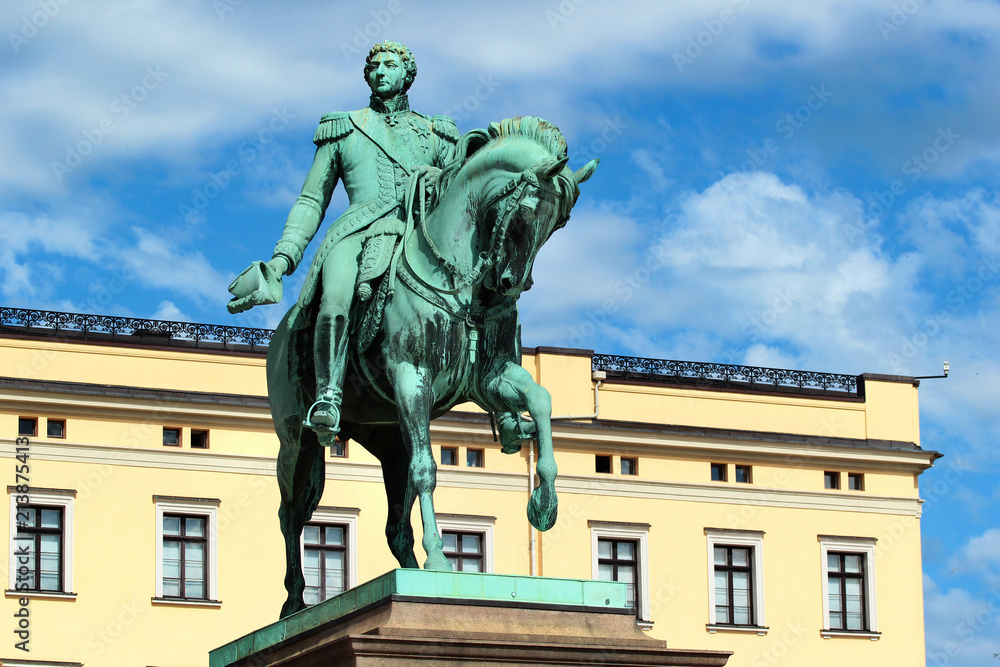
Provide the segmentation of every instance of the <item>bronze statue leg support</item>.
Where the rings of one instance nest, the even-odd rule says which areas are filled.
[[[409,454],[409,473],[402,504],[403,510],[407,513],[415,501],[419,499],[423,529],[422,545],[427,556],[423,569],[440,570],[452,570],[451,564],[443,554],[443,543],[437,527],[432,495],[436,486],[436,464],[433,458],[429,428],[430,414],[433,401],[430,373],[426,368],[418,368],[408,363],[403,363],[393,369],[392,373],[401,431]]]

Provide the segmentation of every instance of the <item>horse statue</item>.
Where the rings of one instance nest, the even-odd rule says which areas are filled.
[[[410,511],[419,500],[423,531],[424,569],[451,570],[444,554],[433,507],[437,468],[432,455],[429,422],[462,401],[472,401],[486,411],[498,413],[504,452],[519,452],[522,441],[536,439],[538,485],[529,498],[527,513],[530,523],[542,532],[554,526],[557,513],[550,396],[520,364],[520,336],[516,306],[520,293],[531,286],[531,267],[539,249],[555,230],[565,224],[579,195],[579,185],[595,172],[596,159],[575,173],[567,168],[566,141],[556,127],[535,117],[519,117],[491,124],[488,131],[474,130],[460,139],[456,161],[442,170],[425,169],[411,179],[406,229],[392,255],[392,265],[373,294],[368,289],[355,308],[368,308],[354,321],[377,323],[371,336],[353,334],[342,403],[340,438],[356,440],[380,460],[389,509],[385,532],[390,550],[402,568],[418,568]],[[267,382],[274,425],[281,444],[276,466],[281,498],[279,515],[286,553],[284,617],[305,607],[299,535],[319,503],[325,483],[324,449],[316,431],[304,425],[314,398],[315,380],[294,369],[307,367],[310,354],[301,352],[291,320],[298,305],[287,313],[273,336],[267,355]]]

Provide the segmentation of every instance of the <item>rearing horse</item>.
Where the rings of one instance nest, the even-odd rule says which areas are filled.
[[[355,439],[381,461],[388,504],[387,541],[401,567],[418,567],[410,516],[415,501],[420,503],[426,569],[450,570],[436,522],[432,496],[436,483],[436,465],[432,455],[429,422],[458,403],[471,400],[486,411],[502,413],[499,421],[506,453],[517,452],[523,440],[537,439],[539,484],[530,497],[527,512],[530,523],[543,532],[554,525],[557,513],[550,396],[521,366],[516,300],[531,283],[530,272],[537,252],[555,230],[565,224],[580,192],[578,184],[588,179],[597,167],[596,159],[575,173],[567,168],[566,142],[557,128],[535,117],[519,117],[491,124],[488,131],[471,131],[460,142],[460,159],[441,172],[434,185],[436,203],[408,231],[396,256],[394,289],[386,300],[380,331],[366,352],[352,344],[342,404],[340,437]],[[302,528],[320,502],[325,480],[324,450],[315,432],[302,424],[313,399],[314,379],[295,367],[297,358],[306,366],[311,354],[296,354],[296,333],[288,326],[294,307],[279,325],[267,353],[267,380],[273,420],[280,443],[277,470],[281,499],[279,514],[286,551],[285,600],[282,617],[304,608],[300,542]],[[532,421],[519,418],[524,411]],[[415,179],[410,191],[419,190]]]

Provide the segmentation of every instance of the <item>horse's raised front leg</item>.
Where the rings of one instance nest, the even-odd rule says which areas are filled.
[[[557,468],[553,451],[551,427],[551,398],[549,392],[533,380],[529,372],[519,365],[509,361],[492,383],[490,394],[499,397],[504,403],[504,409],[516,411],[527,411],[534,422],[538,449],[538,460],[535,469],[540,482],[532,494],[527,507],[527,513],[530,523],[542,532],[549,529],[556,523],[558,502],[555,487]]]
[[[392,373],[401,431],[409,456],[409,474],[402,503],[407,515],[415,500],[419,500],[423,529],[422,545],[427,556],[423,569],[440,570],[452,570],[451,564],[442,552],[443,542],[438,531],[433,504],[433,492],[436,486],[436,464],[432,454],[429,425],[433,399],[430,373],[425,369],[404,363],[394,368]]]

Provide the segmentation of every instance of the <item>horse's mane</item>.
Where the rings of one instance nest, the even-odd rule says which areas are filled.
[[[519,116],[491,123],[487,130],[472,130],[464,135],[457,146],[455,159],[443,168],[437,180],[439,193],[446,191],[462,167],[477,152],[492,143],[506,137],[520,137],[530,139],[541,145],[555,157],[561,159],[567,155],[567,145],[564,137],[557,127],[540,118],[529,116]]]

